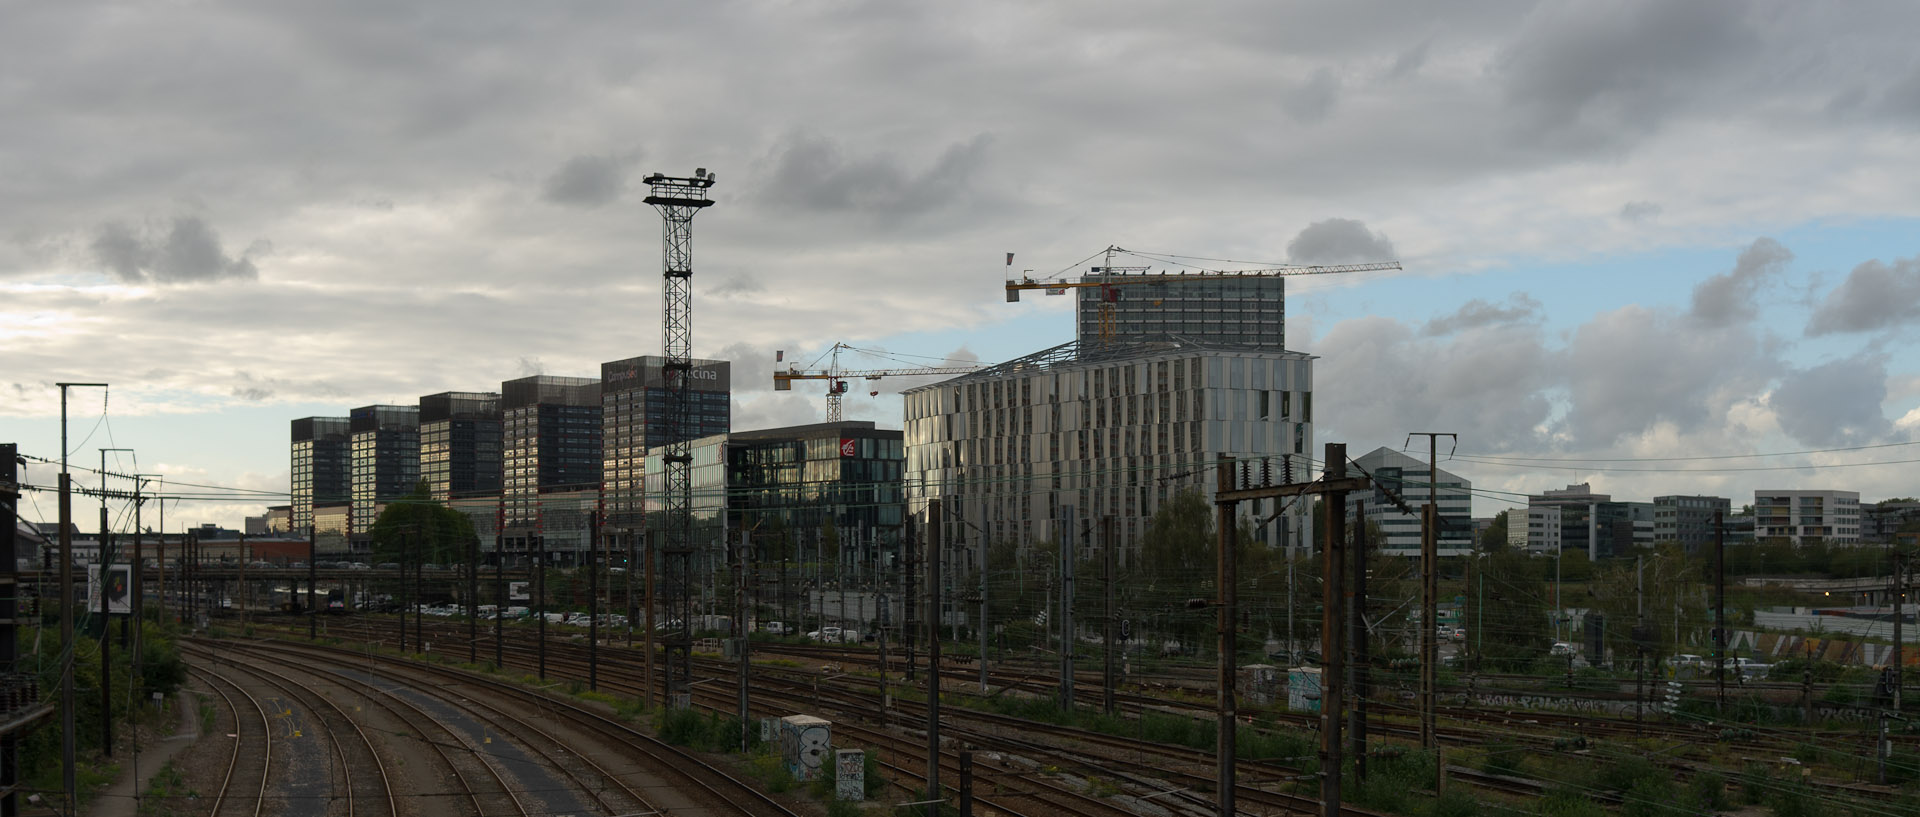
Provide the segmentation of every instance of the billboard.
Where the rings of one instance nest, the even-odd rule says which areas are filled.
[[[529,590],[530,582],[526,581],[514,581],[508,583],[508,596],[510,600],[517,601],[525,601],[530,600],[530,594]]]
[[[108,614],[127,615],[131,613],[131,570],[129,565],[123,564],[106,565],[106,585],[104,590]],[[100,609],[101,589],[101,565],[87,565],[88,577],[88,610],[95,613]]]
[[[842,438],[839,442],[839,457],[852,457],[856,456],[856,440],[852,438]]]

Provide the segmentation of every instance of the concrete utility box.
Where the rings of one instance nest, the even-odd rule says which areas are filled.
[[[843,801],[865,801],[864,750],[843,749],[835,751],[836,783],[836,799]]]
[[[1248,703],[1262,705],[1269,705],[1275,702],[1281,683],[1281,670],[1273,665],[1261,664],[1240,666],[1238,674],[1237,685],[1243,699]]]
[[[781,718],[779,740],[781,754],[791,776],[797,781],[812,781],[831,772],[830,721],[814,716],[794,715]]]
[[[1289,669],[1288,684],[1288,706],[1291,711],[1316,712],[1321,711],[1321,669],[1312,667],[1298,667]]]

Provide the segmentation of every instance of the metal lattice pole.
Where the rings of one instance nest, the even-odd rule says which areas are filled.
[[[663,372],[669,396],[667,417],[663,509],[663,566],[671,629],[665,640],[669,706],[686,706],[691,683],[692,567],[693,540],[691,487],[692,387],[692,286],[691,221],[698,211],[714,203],[706,193],[716,179],[702,167],[689,178],[652,174],[643,180],[651,189],[644,202],[655,207],[663,219]]]

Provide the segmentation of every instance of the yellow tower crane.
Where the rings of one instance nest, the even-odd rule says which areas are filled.
[[[842,397],[848,387],[848,380],[855,378],[878,380],[885,377],[966,374],[990,364],[940,367],[908,367],[866,370],[844,370],[840,367],[839,356],[842,350],[875,354],[870,350],[859,349],[842,343],[836,343],[830,350],[830,363],[826,369],[806,370],[791,366],[784,371],[776,370],[773,374],[774,390],[791,390],[793,380],[826,380],[826,422],[833,423],[842,421]]]

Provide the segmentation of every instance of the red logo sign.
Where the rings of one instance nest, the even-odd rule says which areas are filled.
[[[844,438],[840,440],[840,457],[852,457],[856,455],[855,440],[850,438]]]

